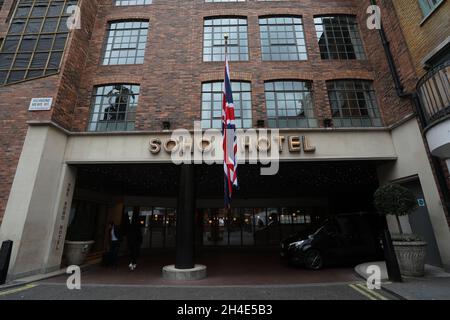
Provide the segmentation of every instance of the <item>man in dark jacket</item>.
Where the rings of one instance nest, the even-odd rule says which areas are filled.
[[[108,231],[109,233],[110,245],[108,255],[108,260],[105,265],[110,265],[114,267],[117,267],[118,261],[118,255],[120,247],[121,235],[119,227],[112,222],[110,222]]]
[[[128,228],[127,239],[129,249],[130,253],[130,260],[129,269],[132,271],[136,269],[137,265],[137,261],[139,257],[140,253],[140,249],[142,244],[143,238],[141,230],[141,227],[139,223],[139,216],[140,214],[139,207],[135,207],[133,211],[133,215],[132,220]]]

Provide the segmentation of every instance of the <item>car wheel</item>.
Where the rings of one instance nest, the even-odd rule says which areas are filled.
[[[307,268],[313,270],[320,270],[323,266],[323,259],[321,254],[318,250],[312,249],[310,249],[305,253],[304,258],[304,263],[306,267]]]

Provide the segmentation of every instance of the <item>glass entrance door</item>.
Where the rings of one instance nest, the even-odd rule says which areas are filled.
[[[151,248],[171,248],[175,247],[176,241],[176,209],[172,208],[158,207],[140,207],[140,222],[142,230],[143,238],[142,248],[146,249]],[[125,212],[128,217],[131,217],[133,213],[133,207],[126,207]]]
[[[202,224],[197,232],[202,234],[201,241],[203,246],[228,246],[232,247],[255,246],[278,246],[282,239],[291,235],[308,229],[314,222],[318,220],[320,215],[324,213],[325,208],[234,208],[230,210],[209,208],[207,209],[199,209],[198,212]]]

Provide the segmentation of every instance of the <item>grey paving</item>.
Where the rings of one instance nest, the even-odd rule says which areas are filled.
[[[200,287],[182,287],[146,286],[138,285],[134,286],[120,285],[85,285],[78,291],[69,291],[66,286],[61,284],[37,283],[34,288],[19,287],[5,291],[0,291],[0,300],[368,300],[369,298],[351,287],[351,283],[331,284],[284,286],[272,286]],[[388,299],[397,299],[385,292],[378,292]]]
[[[390,291],[405,298],[409,300],[450,300],[450,278],[441,277],[437,278],[422,278],[424,279],[416,278],[404,279],[404,283],[397,283],[385,284],[384,287]]]

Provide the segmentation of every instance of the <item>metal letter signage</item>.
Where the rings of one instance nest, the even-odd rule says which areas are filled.
[[[254,139],[248,135],[244,134],[239,136],[240,148],[249,154],[260,152],[267,152],[274,148],[276,148],[280,154],[285,150],[292,154],[299,154],[303,152],[306,154],[312,154],[316,152],[316,147],[312,144],[307,136],[301,135],[274,136],[273,141],[267,137],[261,136]],[[150,153],[154,155],[158,155],[163,151],[168,154],[175,152],[179,152],[181,150],[194,153],[196,148],[198,149],[200,153],[207,153],[212,151],[215,139],[207,137],[201,137],[195,141],[187,139],[164,138],[152,137],[149,142],[148,148]]]

